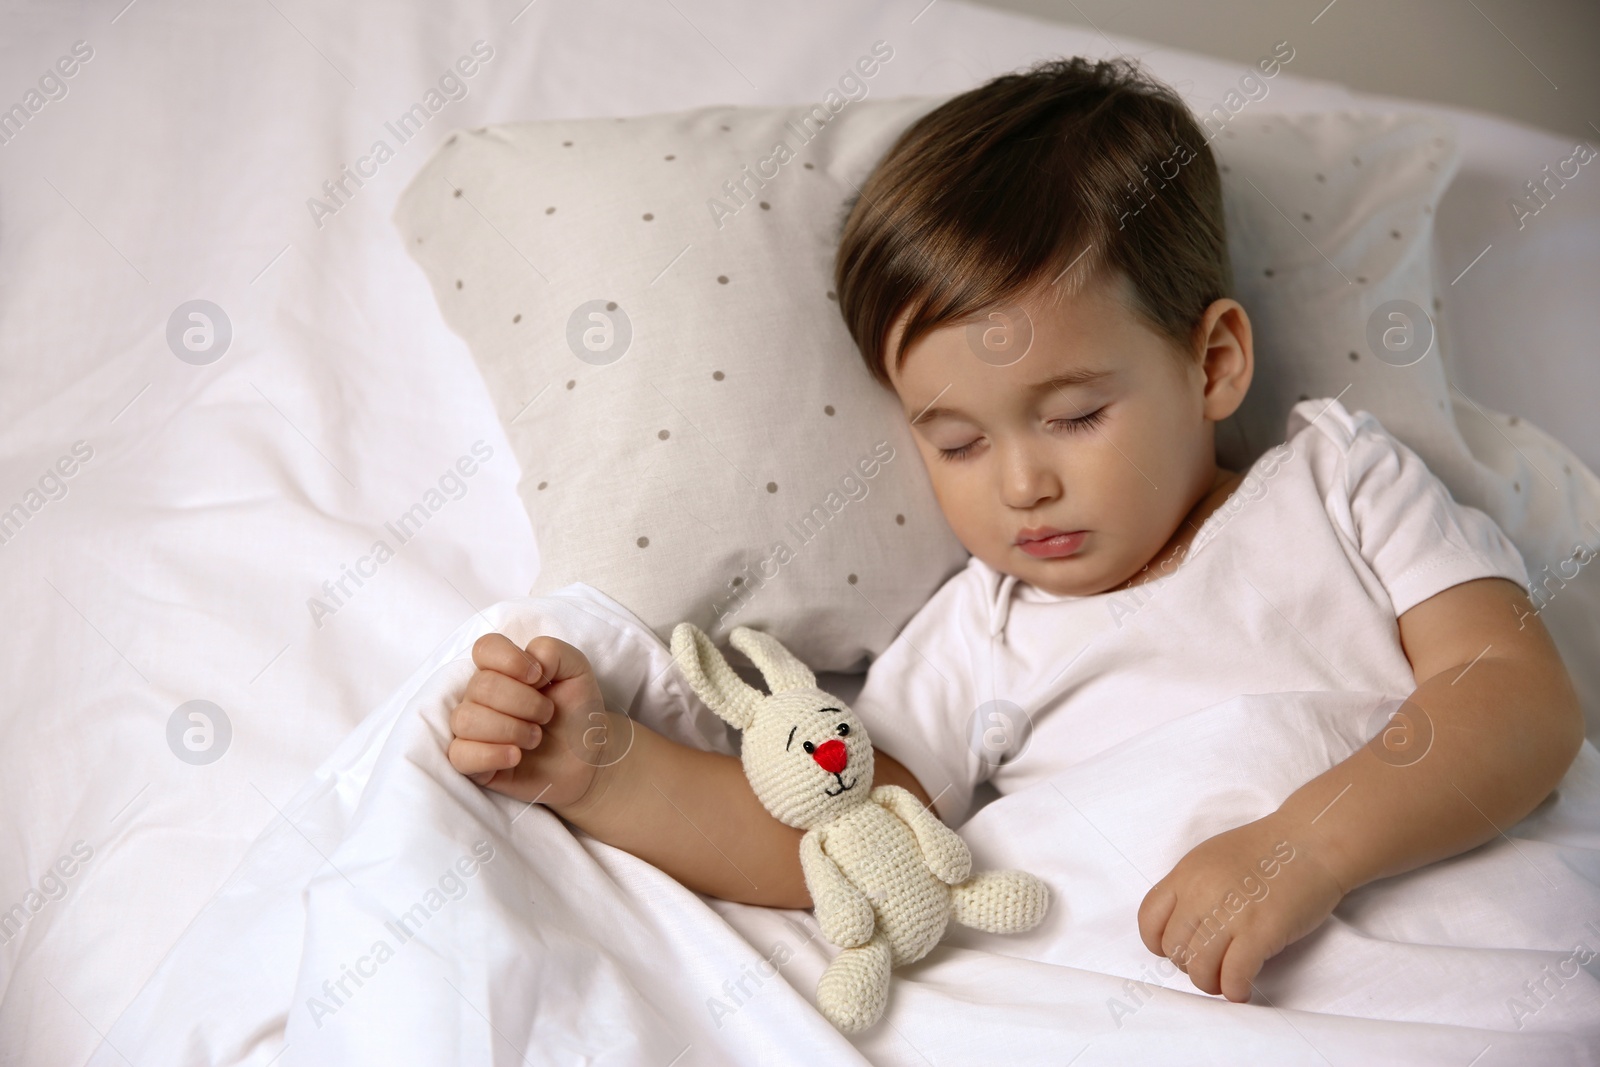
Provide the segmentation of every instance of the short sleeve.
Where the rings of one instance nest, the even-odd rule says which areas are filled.
[[[981,603],[978,572],[970,567],[952,577],[914,617],[872,666],[854,708],[867,730],[876,751],[887,753],[907,768],[926,790],[943,822],[958,826],[968,814],[976,786],[986,779],[990,768],[968,742],[976,688],[971,650],[974,637],[988,632],[971,618]]]
[[[1360,553],[1388,594],[1397,617],[1423,601],[1455,585],[1480,578],[1501,577],[1525,587],[1529,578],[1518,550],[1488,514],[1458,502],[1415,452],[1389,434],[1373,416],[1363,410],[1351,416],[1336,404],[1325,412],[1323,431],[1344,447],[1344,501],[1329,500],[1330,508],[1340,510]]]

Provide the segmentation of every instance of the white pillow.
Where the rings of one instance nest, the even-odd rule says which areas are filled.
[[[401,197],[395,220],[428,275],[447,321],[470,343],[525,475],[519,487],[544,557],[536,593],[583,579],[627,605],[665,638],[677,621],[690,620],[720,638],[736,623],[769,629],[818,671],[851,670],[878,653],[966,556],[941,518],[894,400],[864,371],[829,290],[834,249],[848,200],[895,136],[943,98],[845,103],[832,115],[824,108],[718,108],[640,118],[517,123],[452,134]],[[1220,437],[1219,456],[1239,466],[1281,438],[1288,408],[1304,395],[1343,395],[1346,408],[1371,410],[1451,484],[1476,470],[1451,418],[1437,350],[1402,368],[1378,359],[1363,336],[1374,309],[1390,299],[1430,305],[1429,213],[1457,163],[1450,126],[1427,116],[1324,114],[1250,116],[1244,112],[1212,142],[1222,165],[1236,288],[1256,324],[1260,371],[1247,406]]]

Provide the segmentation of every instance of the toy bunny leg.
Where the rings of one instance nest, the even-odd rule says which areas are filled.
[[[843,1033],[853,1033],[866,1029],[877,1021],[885,1006],[891,977],[891,948],[883,933],[879,930],[864,946],[840,950],[821,978],[816,989],[820,1011]]]
[[[963,926],[999,934],[1021,932],[1036,926],[1044,917],[1048,904],[1048,890],[1041,880],[1026,872],[1010,870],[993,870],[979,873],[951,889],[952,919]]]

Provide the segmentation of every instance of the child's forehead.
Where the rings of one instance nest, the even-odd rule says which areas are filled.
[[[980,382],[993,389],[1037,391],[1042,388],[1093,384],[1112,375],[1131,332],[1146,329],[1130,305],[1130,285],[1120,272],[1105,272],[1075,291],[1047,283],[967,318],[938,326],[913,340],[890,370],[890,383],[904,403],[933,406],[936,394],[957,377],[968,386]],[[910,316],[904,311],[893,322],[889,351],[895,351]]]

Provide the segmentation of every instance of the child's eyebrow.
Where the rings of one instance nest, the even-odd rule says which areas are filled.
[[[1025,387],[1031,393],[1035,394],[1051,392],[1060,389],[1093,384],[1113,376],[1113,370],[1101,370],[1077,369],[1061,373],[1041,382]],[[930,405],[909,422],[913,426],[948,417],[962,418],[966,416],[952,408]]]

